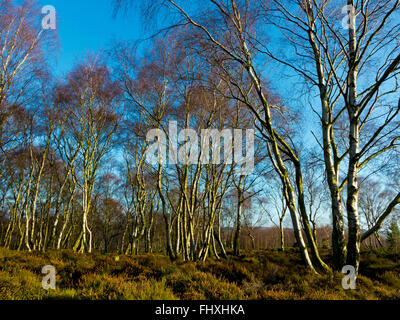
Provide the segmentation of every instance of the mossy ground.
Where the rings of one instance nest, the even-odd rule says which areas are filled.
[[[315,275],[307,271],[301,262],[298,252],[294,249],[289,249],[285,252],[271,249],[250,252],[240,256],[218,261],[211,259],[205,262],[189,263],[181,261],[171,262],[167,257],[155,254],[134,256],[91,254],[77,254],[71,251],[28,252],[18,252],[0,248],[0,299],[89,299],[170,300],[180,299],[189,300],[284,299],[400,299],[400,256],[386,251],[375,251],[363,252],[356,290],[344,290],[341,285],[343,274],[336,272],[333,276],[325,275]],[[43,290],[41,283],[42,277],[41,270],[44,265],[53,265],[56,269],[56,290]],[[329,261],[329,251],[321,252],[325,260]]]

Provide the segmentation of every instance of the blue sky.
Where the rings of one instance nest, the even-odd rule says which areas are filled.
[[[58,76],[68,72],[76,61],[78,61],[88,53],[108,48],[113,39],[135,40],[143,37],[143,32],[138,14],[131,12],[127,15],[120,15],[116,18],[113,18],[113,8],[110,0],[39,0],[40,5],[51,5],[55,7],[57,15],[57,29],[59,40],[60,48],[57,54],[57,62],[53,69]]]

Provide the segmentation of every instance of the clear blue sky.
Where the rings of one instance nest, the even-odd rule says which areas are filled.
[[[130,12],[129,15],[120,15],[114,20],[113,15],[112,0],[39,0],[40,5],[51,5],[55,7],[57,15],[57,29],[59,40],[60,48],[57,54],[57,63],[54,71],[58,75],[68,72],[75,62],[88,53],[92,52],[96,52],[101,49],[107,49],[113,39],[120,40],[136,40],[143,37],[143,29],[140,24],[139,15],[134,12]]]

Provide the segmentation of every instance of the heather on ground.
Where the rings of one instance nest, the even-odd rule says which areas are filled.
[[[400,299],[400,255],[383,250],[363,252],[356,290],[344,290],[341,285],[343,274],[335,272],[332,276],[326,275],[314,275],[303,266],[297,250],[289,248],[286,252],[271,249],[250,252],[237,257],[229,256],[227,260],[218,261],[212,258],[204,262],[187,262],[179,261],[171,262],[167,256],[152,254],[130,256],[111,254],[106,255],[94,253],[77,254],[69,250],[27,253],[0,249],[0,299],[22,299],[26,300],[49,299],[138,300],[225,300],[248,299],[327,299],[331,300],[354,299]],[[44,290],[41,283],[43,276],[41,270],[44,265],[53,265],[56,269],[56,290]],[[328,251],[323,251],[324,257],[329,261],[330,257]]]

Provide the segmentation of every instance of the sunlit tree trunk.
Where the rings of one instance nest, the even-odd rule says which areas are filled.
[[[359,108],[357,105],[357,58],[355,21],[356,17],[350,14],[349,17],[350,21],[349,28],[349,54],[348,96],[347,107],[350,121],[349,136],[349,161],[347,179],[347,198],[346,205],[349,228],[349,237],[347,247],[348,254],[347,259],[347,264],[354,266],[357,273],[359,265],[361,236],[359,220],[358,205],[358,179],[359,153]],[[354,9],[354,1],[348,0],[346,3]]]

